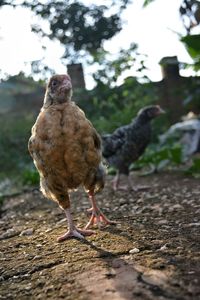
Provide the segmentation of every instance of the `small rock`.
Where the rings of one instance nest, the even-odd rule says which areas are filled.
[[[141,251],[137,248],[134,248],[130,250],[129,253],[132,254],[139,253]]]
[[[163,251],[164,251],[168,249],[167,244],[164,245],[158,250]]]
[[[50,292],[54,290],[54,286],[52,285],[51,285],[47,287],[45,291],[45,292],[49,293],[47,292]]]
[[[164,225],[168,223],[168,221],[164,219],[160,220],[156,223],[159,225]]]
[[[33,234],[34,230],[33,228],[28,228],[30,229],[23,230],[20,234],[20,236],[29,236]]]
[[[62,219],[55,224],[59,225],[63,223],[66,223],[66,218],[64,218]]]
[[[115,270],[112,269],[110,270],[109,271],[105,273],[105,275],[108,279],[112,278],[116,276],[116,274]]]
[[[33,260],[36,260],[42,258],[42,256],[41,255],[37,255],[33,257]]]
[[[48,233],[52,231],[54,229],[51,228],[49,228],[45,230],[45,233]]]
[[[79,249],[75,247],[76,248],[72,248],[71,251],[75,252],[79,252]]]
[[[31,275],[27,273],[27,274],[22,275],[21,278],[27,278],[31,276]]]
[[[28,291],[32,289],[31,283],[30,283],[25,287],[23,288]]]
[[[0,239],[5,239],[16,235],[16,230],[15,232],[14,228],[11,228],[9,229],[1,235],[0,234]]]

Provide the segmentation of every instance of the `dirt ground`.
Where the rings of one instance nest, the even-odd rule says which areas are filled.
[[[150,186],[149,190],[113,192],[111,188],[111,177],[108,177],[106,187],[102,193],[97,196],[98,204],[109,218],[116,221],[118,225],[111,225],[101,230],[95,228],[95,234],[85,240],[71,239],[59,244],[55,238],[66,231],[66,223],[63,212],[59,208],[57,204],[43,198],[39,191],[35,190],[5,199],[4,203],[1,209],[0,228],[0,299],[21,299],[64,299],[77,300],[81,299],[94,300],[111,300],[132,299],[136,300],[173,299],[182,300],[189,299],[200,300],[200,249],[199,245],[200,223],[200,187],[199,180],[174,173],[165,173],[142,177],[132,176],[132,180],[137,184]],[[89,218],[85,210],[89,207],[89,202],[84,192],[80,190],[72,194],[72,203],[73,217],[77,225],[84,226]]]

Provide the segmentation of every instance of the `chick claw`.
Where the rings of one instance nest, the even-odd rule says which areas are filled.
[[[99,208],[97,209],[91,208],[87,210],[89,211],[87,212],[91,212],[92,213],[91,217],[89,221],[85,227],[85,229],[91,228],[90,227],[90,226],[95,225],[97,225],[99,229],[103,228],[107,225],[112,224],[116,224],[116,222],[110,220],[106,218],[106,217]]]
[[[69,238],[76,237],[74,238],[84,239],[84,236],[89,236],[93,234],[94,233],[95,233],[94,231],[90,230],[83,229],[79,229],[75,227],[73,230],[69,230],[64,234],[62,236],[58,237],[57,241],[60,242],[61,242]]]

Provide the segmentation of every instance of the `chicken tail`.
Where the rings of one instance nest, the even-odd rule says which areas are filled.
[[[85,181],[84,186],[86,191],[94,191],[94,193],[96,193],[100,191],[104,188],[105,182],[105,177],[106,173],[104,165],[101,163],[100,163],[97,169],[93,170],[89,175],[87,178],[86,183]]]

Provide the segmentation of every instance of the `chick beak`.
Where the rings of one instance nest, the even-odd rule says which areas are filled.
[[[72,84],[71,84],[70,80],[66,79],[64,81],[63,79],[62,86],[59,88],[62,90],[70,90],[72,88]]]

